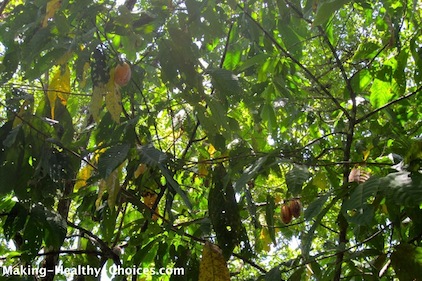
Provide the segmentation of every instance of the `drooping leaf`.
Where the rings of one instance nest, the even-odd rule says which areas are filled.
[[[222,250],[217,246],[208,242],[206,242],[203,249],[202,256],[200,264],[199,277],[199,281],[230,281],[230,273],[227,267],[226,261],[224,258]]]
[[[231,96],[237,96],[241,94],[242,93],[242,89],[240,86],[239,80],[237,76],[232,72],[228,70],[218,68],[216,69],[207,69],[207,73],[209,73],[212,78],[212,82],[214,86],[217,90],[221,92],[221,94],[228,97]]]
[[[125,143],[123,144],[118,144],[111,147],[99,156],[98,165],[98,171],[100,176],[105,179],[121,164],[125,161],[129,152],[130,148],[130,144]]]
[[[305,220],[309,220],[313,218],[319,214],[321,212],[322,208],[327,201],[327,198],[328,200],[330,194],[328,193],[325,194],[314,201],[306,208],[304,212],[304,216]]]
[[[370,101],[374,108],[377,108],[382,106],[391,100],[393,96],[392,91],[392,86],[390,82],[383,81],[379,79],[375,79],[370,89],[371,93],[370,97]]]
[[[152,167],[156,167],[159,163],[160,164],[167,160],[167,155],[161,151],[157,149],[152,145],[146,145],[144,146],[143,146],[139,149],[140,157],[141,162],[147,165]]]
[[[209,192],[208,199],[208,206],[209,214],[214,230],[216,233],[218,242],[223,252],[224,257],[227,259],[230,257],[235,246],[239,244],[241,240],[243,228],[240,217],[238,204],[237,203],[233,187],[231,183],[227,181],[225,168],[220,164],[215,170],[213,176],[213,184]]]
[[[123,111],[121,101],[121,95],[120,91],[116,86],[114,82],[114,73],[112,72],[110,76],[110,80],[109,81],[105,86],[106,91],[105,96],[105,103],[106,107],[112,118],[114,122],[119,123],[120,123],[120,116]]]
[[[363,206],[367,204],[367,199],[371,197],[371,196],[375,196],[378,190],[380,183],[379,179],[375,177],[374,177],[372,178],[371,178],[367,181],[357,186],[350,196],[350,198],[344,202],[343,207],[343,208],[347,210],[354,209],[359,209],[363,207]]]
[[[93,90],[90,104],[89,105],[89,110],[92,115],[95,122],[99,123],[100,121],[100,112],[103,105],[104,96],[107,92],[107,91],[104,85],[93,86]]]
[[[70,69],[66,64],[65,66],[57,68],[49,85],[48,92],[48,98],[50,102],[51,114],[51,118],[55,120],[55,116],[56,98],[60,99],[60,102],[65,106],[69,97],[70,93]]]
[[[189,209],[192,209],[192,204],[188,196],[185,191],[183,191],[178,183],[176,182],[168,169],[168,168],[161,164],[158,164],[158,168],[160,169],[164,176],[166,180],[169,184],[172,189],[181,197],[185,204]]]

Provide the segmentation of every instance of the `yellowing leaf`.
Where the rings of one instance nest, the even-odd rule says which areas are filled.
[[[34,101],[33,96],[28,96],[28,97],[24,102],[20,108],[19,112],[17,114],[18,117],[16,117],[14,119],[12,127],[14,128],[23,122],[21,118],[25,115],[25,114],[30,113],[32,112],[33,106],[32,106]]]
[[[48,22],[48,20],[52,18],[59,9],[61,5],[61,0],[49,0],[46,7],[46,14],[43,20],[42,26],[43,28],[47,26]]]
[[[105,180],[101,179],[99,183],[99,189],[97,198],[95,204],[97,211],[101,205],[102,201],[102,197],[104,193],[107,189],[107,184]]]
[[[215,147],[211,144],[210,144],[208,148],[208,152],[211,158],[212,158],[214,154],[216,151]]]
[[[95,122],[99,123],[99,117],[103,102],[103,95],[106,91],[104,84],[99,86],[94,86],[93,92],[89,106],[89,110],[92,115]]]
[[[140,175],[144,174],[147,168],[146,164],[142,163],[140,164],[139,164],[137,169],[135,170],[134,175],[135,179],[137,179]]]
[[[120,123],[120,116],[122,112],[121,97],[121,95],[119,91],[114,82],[114,72],[110,71],[110,79],[106,86],[106,94],[105,99],[106,107],[109,112],[110,113],[112,118],[116,123]]]
[[[90,68],[90,64],[87,62],[86,62],[83,67],[83,72],[81,76],[81,81],[80,79],[79,84],[80,88],[84,88],[86,85],[86,81],[87,81],[86,77],[86,73],[88,73],[88,71]]]
[[[201,263],[200,261],[199,277],[199,281],[225,281],[230,280],[230,274],[225,260],[221,249],[217,246],[208,242],[206,242],[203,249]]]
[[[97,210],[101,205],[103,193],[107,191],[108,195],[107,202],[111,210],[115,207],[115,203],[117,198],[117,196],[120,191],[121,186],[120,185],[119,179],[123,165],[122,163],[122,165],[113,171],[107,178],[108,179],[101,179],[99,183],[99,190],[96,202],[95,202]]]
[[[204,177],[208,175],[209,173],[209,165],[205,162],[205,158],[201,156],[199,157],[198,172],[199,176]]]
[[[86,186],[87,185],[87,181],[91,176],[93,169],[93,167],[89,165],[85,165],[82,169],[81,168],[77,176],[75,185],[74,186],[75,191],[76,191],[82,187]]]
[[[49,85],[48,92],[48,98],[50,103],[51,111],[51,118],[54,119],[54,116],[56,99],[59,98],[61,103],[66,106],[70,93],[70,68],[66,65],[67,66],[57,68],[51,81]]]
[[[121,186],[120,185],[119,179],[121,172],[122,168],[122,164],[121,166],[113,171],[109,176],[106,181],[107,184],[108,198],[107,202],[110,208],[110,209],[114,209],[117,197],[120,191]]]
[[[154,193],[150,193],[148,192],[144,197],[143,195],[143,200],[145,205],[147,206],[151,209],[153,208],[158,196]],[[152,215],[152,220],[156,221],[158,218],[159,217],[155,214]],[[157,207],[153,210],[156,212],[157,212]]]

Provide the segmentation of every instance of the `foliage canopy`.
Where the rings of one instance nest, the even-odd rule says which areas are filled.
[[[418,280],[422,275],[422,174],[421,90],[422,86],[422,3],[417,0],[318,0],[246,0],[126,1],[123,5],[107,0],[46,0],[28,1],[11,0],[0,3],[0,208],[2,231],[0,235],[0,264],[52,268],[59,264],[69,268],[80,265],[155,268],[168,267],[185,268],[185,275],[160,276],[161,280],[392,280]],[[304,207],[301,216],[282,222],[281,209],[294,199]],[[121,78],[115,67],[126,61],[132,72]],[[43,280],[66,280],[66,276],[49,273]],[[74,276],[75,280],[96,280],[91,276]],[[23,275],[10,280],[33,280]],[[141,280],[156,280],[157,276],[146,276]]]

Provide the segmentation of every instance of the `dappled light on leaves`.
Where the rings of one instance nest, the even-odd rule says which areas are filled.
[[[421,105],[422,78],[420,1],[374,0],[267,1],[167,0],[141,1],[49,1],[2,1],[0,12],[0,259],[7,268],[20,264],[41,268],[88,266],[107,269],[117,266],[150,270],[149,274],[131,273],[115,277],[130,280],[348,280],[411,280],[419,278],[419,258],[422,241],[422,178]],[[81,278],[50,271],[45,280],[61,280]],[[167,269],[165,274],[153,274],[158,269]]]

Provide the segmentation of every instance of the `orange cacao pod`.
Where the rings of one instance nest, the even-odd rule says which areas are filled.
[[[114,80],[115,84],[120,85],[118,86],[123,86],[127,84],[131,78],[131,69],[129,64],[125,62],[119,64],[115,67],[114,76]]]
[[[293,217],[298,218],[300,216],[302,208],[301,204],[299,199],[294,199],[289,202],[289,208],[291,213]]]
[[[288,205],[287,204],[283,204],[281,208],[281,218],[284,224],[287,224],[291,222],[292,218],[292,214]]]

